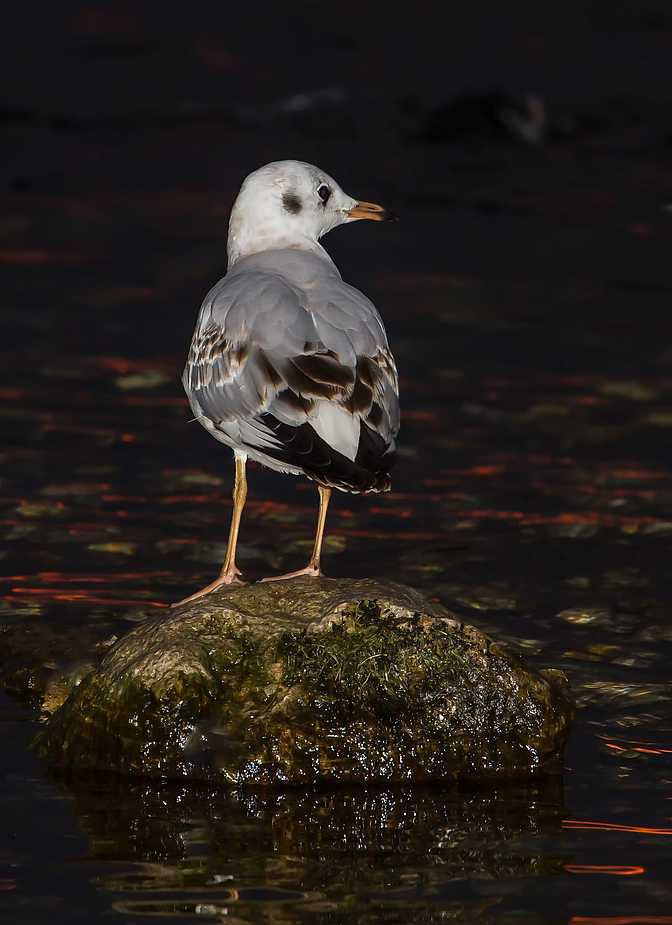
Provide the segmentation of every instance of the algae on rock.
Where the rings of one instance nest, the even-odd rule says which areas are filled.
[[[457,622],[448,611],[409,588],[390,582],[298,578],[221,591],[146,620],[115,644],[96,671],[87,676],[48,720],[37,741],[42,755],[60,764],[173,777],[185,776],[235,784],[332,781],[402,781],[527,774],[545,770],[558,760],[572,724],[574,701],[562,671],[536,671],[476,629]]]

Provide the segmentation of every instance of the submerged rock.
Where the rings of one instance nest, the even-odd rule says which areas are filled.
[[[545,770],[558,760],[572,724],[574,701],[562,671],[533,671],[523,660],[412,589],[391,582],[299,578],[222,591],[145,620],[114,645],[100,665],[77,686],[47,722],[38,739],[40,753],[56,763],[170,777],[192,777],[231,784],[328,781],[421,780],[528,774]]]

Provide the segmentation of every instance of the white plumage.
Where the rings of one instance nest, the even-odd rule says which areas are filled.
[[[248,457],[279,471],[306,475],[320,486],[320,513],[314,553],[309,566],[298,574],[321,574],[319,559],[330,488],[354,492],[384,491],[390,488],[389,472],[394,462],[394,439],[399,427],[398,382],[383,323],[375,307],[361,292],[345,283],[318,238],[337,225],[363,218],[384,219],[390,217],[381,207],[351,199],[326,173],[300,161],[280,161],[268,165],[247,176],[232,210],[228,238],[229,270],[203,301],[182,380],[194,414],[207,430],[234,450],[237,465],[233,516],[226,560],[219,578],[196,596],[239,579],[234,550],[245,496],[245,461]]]

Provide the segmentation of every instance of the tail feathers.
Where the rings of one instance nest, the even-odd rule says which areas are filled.
[[[264,447],[263,453],[290,466],[299,468],[311,479],[325,486],[355,493],[378,492],[388,491],[392,485],[389,473],[394,464],[396,456],[393,441],[388,443],[362,421],[358,450],[354,461],[334,449],[307,423],[296,426],[283,423],[269,413],[258,416],[264,426],[272,430],[275,436],[283,445],[279,448]]]

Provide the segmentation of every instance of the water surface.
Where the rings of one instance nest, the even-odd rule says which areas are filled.
[[[564,669],[578,697],[579,713],[563,766],[549,780],[508,785],[226,794],[167,781],[127,781],[93,775],[48,777],[27,748],[38,724],[39,706],[25,689],[2,699],[0,922],[141,922],[147,915],[228,922],[495,922],[672,923],[672,712],[671,708],[672,362],[670,323],[672,218],[660,208],[672,199],[667,6],[591,5],[569,17],[523,4],[490,11],[493,32],[484,33],[475,11],[422,9],[413,39],[380,10],[315,11],[297,3],[286,17],[269,5],[260,21],[204,2],[186,9],[150,3],[140,11],[67,4],[58,14],[34,3],[15,8],[1,66],[16,76],[0,128],[8,155],[0,232],[3,296],[2,584],[0,622],[43,654],[36,680],[45,682],[73,659],[97,660],[97,645],[212,579],[224,557],[233,467],[228,451],[190,421],[179,378],[200,299],[225,270],[224,241],[228,210],[244,173],[278,156],[296,156],[325,166],[348,191],[401,213],[397,226],[349,226],[326,239],[344,277],[373,297],[385,318],[403,384],[400,456],[390,495],[364,498],[338,494],[330,510],[324,568],[333,577],[385,576],[410,584],[524,653],[534,665]],[[310,555],[318,494],[308,482],[252,467],[238,562],[250,580],[301,567]],[[532,89],[575,128],[539,147],[490,131],[472,97],[484,87],[516,93]],[[414,131],[429,100],[471,98],[470,121],[442,144],[425,144]],[[230,37],[238,28],[256,36],[244,46]],[[374,29],[378,39],[362,53],[361,37]],[[302,110],[297,92],[316,91]]]

